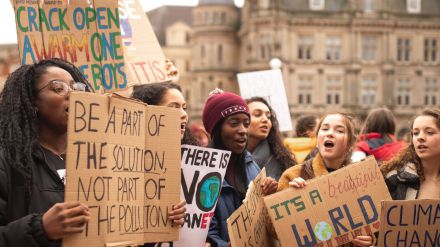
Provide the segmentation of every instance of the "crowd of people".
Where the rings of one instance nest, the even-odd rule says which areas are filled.
[[[133,88],[132,97],[148,104],[177,108],[180,112],[181,130],[181,143],[230,151],[231,155],[220,194],[209,229],[206,246],[231,246],[225,220],[243,203],[249,183],[265,168],[268,175],[262,186],[263,194],[269,195],[290,187],[299,188],[306,186],[309,179],[320,176],[332,176],[332,172],[373,155],[377,160],[393,199],[400,200],[429,198],[440,199],[440,112],[439,108],[427,109],[416,115],[410,126],[409,142],[397,141],[394,136],[396,123],[392,112],[385,108],[372,109],[362,126],[357,126],[349,114],[338,112],[330,113],[323,116],[302,116],[296,122],[296,137],[283,139],[275,112],[265,99],[260,97],[245,99],[234,93],[217,89],[207,95],[202,115],[203,129],[190,127],[185,100],[179,85],[171,82],[138,85]],[[90,217],[88,206],[78,202],[64,202],[65,156],[67,145],[67,124],[70,91],[91,91],[91,87],[75,66],[59,59],[48,59],[32,65],[23,65],[9,76],[0,95],[0,246],[59,246],[63,237],[83,231]],[[169,213],[169,218],[177,227],[182,224],[185,212],[185,202],[181,201]],[[358,236],[349,245],[354,246],[370,246],[375,244],[375,236]],[[362,130],[358,136],[356,129]]]

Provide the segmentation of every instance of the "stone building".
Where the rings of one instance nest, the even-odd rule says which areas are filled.
[[[238,92],[236,74],[242,72],[269,69],[269,60],[279,58],[282,62],[282,70],[293,123],[298,116],[305,113],[319,114],[335,110],[351,112],[362,119],[372,107],[386,106],[392,109],[398,119],[399,127],[405,126],[414,114],[425,107],[438,106],[440,102],[440,0],[246,0],[242,8],[237,8],[232,0],[200,0],[196,7],[164,6],[147,13],[166,56],[174,61],[180,72],[184,94],[189,103],[189,113],[194,121],[200,122],[202,106],[209,92],[216,87]],[[8,73],[14,70],[19,64],[16,44],[0,45],[0,82],[4,81]]]
[[[175,60],[181,74],[186,97],[190,104],[190,114],[193,120],[199,121],[202,107],[209,91],[216,87],[237,91],[236,73],[240,72],[269,69],[269,61],[273,58],[279,58],[282,62],[283,76],[293,122],[297,116],[306,113],[320,114],[335,110],[352,112],[362,119],[372,107],[386,106],[392,109],[396,115],[399,126],[405,126],[414,114],[425,107],[436,106],[440,104],[440,1],[436,0],[246,0],[242,9],[236,8],[232,0],[200,0],[198,6],[171,10],[169,5],[147,13],[154,27],[165,30],[166,36],[162,43],[166,55]],[[192,14],[192,19],[178,20],[168,25],[158,27],[155,19],[175,18],[179,11]],[[177,33],[185,33],[185,41],[182,45],[174,43],[173,35],[180,37]],[[181,47],[179,54],[176,46]]]

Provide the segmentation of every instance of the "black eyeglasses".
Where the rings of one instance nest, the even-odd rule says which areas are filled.
[[[61,80],[53,80],[51,81],[41,88],[37,90],[37,94],[45,88],[49,86],[53,86],[51,90],[60,95],[63,96],[67,95],[70,91],[80,91],[85,92],[86,88],[86,86],[84,83],[76,82],[70,85],[67,83]]]

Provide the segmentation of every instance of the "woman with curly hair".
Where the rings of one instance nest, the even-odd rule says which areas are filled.
[[[11,74],[6,81],[4,88],[0,96],[0,246],[59,246],[63,237],[83,231],[90,217],[88,207],[78,202],[64,202],[65,154],[67,146],[67,128],[70,91],[75,90],[85,91],[90,87],[78,69],[70,63],[57,59],[48,59],[32,65],[23,65]]]
[[[290,167],[294,166],[296,163],[294,155],[284,146],[282,141],[278,122],[275,113],[266,100],[260,97],[253,97],[246,100],[249,110],[251,116],[251,120],[249,128],[249,136],[247,146],[248,151],[251,152],[253,158],[261,169],[265,166],[267,175],[277,180],[278,180],[283,172]]]
[[[211,136],[212,140],[208,147],[232,152],[226,171],[219,198],[210,225],[206,246],[212,246],[225,247],[230,246],[229,234],[227,230],[227,220],[235,210],[236,210],[242,205],[249,184],[258,174],[260,170],[250,154],[246,149],[246,145],[248,138],[248,131],[250,123],[250,115],[248,107],[245,101],[239,96],[233,93],[215,89],[206,100],[202,115],[203,123],[205,128]],[[268,195],[274,193],[277,188],[277,183],[273,178],[267,177],[263,183],[261,188],[264,195]]]
[[[434,199],[440,199],[440,109],[426,109],[416,116],[411,126],[411,141],[409,146],[392,160],[382,165],[381,169],[383,173],[391,195],[394,200],[425,199],[423,198]]]

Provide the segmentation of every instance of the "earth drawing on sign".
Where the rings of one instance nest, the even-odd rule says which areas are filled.
[[[316,224],[314,230],[315,236],[321,241],[326,241],[330,239],[332,235],[332,229],[330,225],[326,222],[325,221],[321,221]]]

